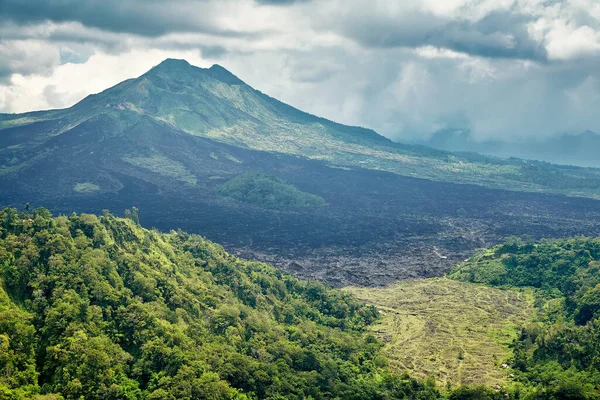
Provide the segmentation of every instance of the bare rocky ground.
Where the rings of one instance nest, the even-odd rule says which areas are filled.
[[[187,166],[198,178],[198,185],[191,187],[176,186],[159,175],[122,164],[109,164],[104,157],[76,168],[79,181],[85,181],[95,174],[114,182],[115,191],[96,194],[74,193],[65,176],[73,176],[74,166],[63,158],[21,173],[17,178],[0,175],[0,206],[45,206],[55,214],[77,212],[101,213],[104,208],[120,215],[126,207],[138,206],[142,225],[162,230],[181,229],[203,235],[241,257],[269,262],[301,278],[321,280],[333,285],[383,286],[404,279],[439,276],[480,248],[500,242],[510,235],[534,239],[586,235],[600,235],[600,200],[488,189],[477,186],[435,182],[371,170],[331,168],[325,163],[291,156],[240,149],[203,140],[200,146],[185,146],[196,164]],[[305,192],[321,195],[329,205],[320,208],[275,210],[253,206],[216,196],[215,186],[236,175],[249,171],[259,171],[276,176]],[[216,161],[209,155],[217,151],[230,153],[236,162]]]
[[[428,235],[414,235],[378,243],[367,243],[357,247],[336,246],[307,249],[290,249],[290,253],[283,253],[273,249],[257,250],[248,246],[238,248],[227,246],[233,253],[243,258],[260,260],[277,266],[300,278],[321,280],[338,287],[353,285],[372,287],[387,286],[401,280],[442,276],[455,265],[470,257],[476,250],[494,245],[513,235],[500,233],[505,231],[510,232],[508,227],[500,222],[489,223],[479,220],[444,219],[441,223],[441,231]],[[533,238],[570,236],[569,231],[577,234],[598,235],[598,226],[574,221],[563,221],[545,225],[532,224],[523,217],[520,217],[525,224],[514,236]]]

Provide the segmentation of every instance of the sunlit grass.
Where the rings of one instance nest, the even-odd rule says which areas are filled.
[[[493,289],[488,287],[439,278],[407,281],[385,288],[345,288],[359,298],[378,307],[383,317],[371,330],[385,342],[385,351],[390,359],[391,366],[398,372],[407,371],[413,376],[422,379],[432,376],[441,388],[463,384],[505,385],[507,381],[509,372],[501,366],[512,356],[509,346],[518,335],[519,327],[533,316],[533,296],[526,292]]]
[[[196,185],[197,179],[190,171],[186,169],[184,165],[176,161],[170,159],[160,154],[156,153],[145,157],[133,156],[124,157],[123,160],[138,167],[146,169],[164,176],[170,177],[189,184],[192,185]]]
[[[77,192],[82,193],[91,193],[96,192],[100,190],[100,186],[90,182],[82,182],[84,183],[79,183],[75,184],[73,189]]]

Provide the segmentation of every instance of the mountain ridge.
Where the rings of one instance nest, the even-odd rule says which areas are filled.
[[[561,193],[579,196],[600,197],[600,190],[582,185],[579,178],[595,182],[600,189],[600,170],[573,169],[566,172],[545,164],[519,160],[505,160],[487,156],[459,154],[418,146],[395,143],[367,128],[348,126],[301,111],[254,89],[223,67],[216,64],[208,68],[194,67],[185,60],[167,59],[137,78],[129,79],[99,93],[88,96],[70,108],[20,114],[4,115],[0,117],[0,132],[10,136],[5,130],[32,125],[27,135],[43,141],[43,136],[61,134],[97,113],[110,114],[123,129],[127,129],[127,122],[145,115],[186,133],[253,150],[290,154],[323,161],[339,167],[366,168],[440,181],[474,184],[501,189]],[[51,132],[35,129],[34,123],[54,120],[57,124]],[[569,179],[574,173],[576,179]]]

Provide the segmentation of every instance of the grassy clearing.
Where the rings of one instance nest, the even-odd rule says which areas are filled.
[[[123,160],[138,167],[146,169],[164,176],[170,177],[186,183],[193,186],[197,184],[197,178],[181,163],[170,159],[160,154],[156,153],[146,157],[128,156],[123,158]]]
[[[73,188],[75,192],[84,193],[93,193],[98,191],[101,189],[100,186],[90,182],[82,182],[84,183],[79,183],[75,184]]]
[[[385,350],[390,359],[391,366],[399,372],[408,371],[413,377],[425,379],[431,375],[442,388],[464,384],[505,385],[508,379],[508,371],[501,366],[512,355],[508,345],[517,337],[520,326],[533,316],[533,297],[530,293],[513,290],[501,290],[474,284],[459,282],[440,278],[408,281],[386,288],[361,288],[351,287],[346,289],[362,300],[377,306],[384,316],[371,330],[386,343]]]

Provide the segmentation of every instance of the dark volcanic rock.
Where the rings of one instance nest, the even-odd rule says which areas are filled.
[[[21,207],[28,201],[34,206],[46,206],[55,213],[88,212],[99,213],[105,208],[117,213],[132,206],[139,207],[143,226],[164,230],[181,229],[202,234],[240,256],[270,262],[302,278],[323,280],[337,286],[354,285],[381,286],[400,279],[441,275],[456,263],[466,259],[474,250],[499,242],[505,237],[515,235],[534,238],[600,234],[600,201],[588,199],[487,189],[475,186],[435,182],[371,170],[333,168],[322,162],[284,155],[242,149],[205,139],[163,132],[163,152],[182,161],[192,159],[195,164],[184,164],[199,179],[196,186],[164,180],[162,176],[126,163],[113,164],[102,157],[86,160],[76,171],[66,172],[72,166],[60,158],[60,148],[56,149],[57,159],[33,170],[24,172],[18,185],[5,177],[0,177],[0,204]],[[278,210],[261,208],[218,196],[214,192],[217,185],[245,171],[257,171],[276,176],[306,192],[319,195],[327,201],[328,207]],[[84,182],[92,175],[119,189],[115,192],[72,194],[72,186],[76,180]],[[93,151],[120,151],[117,145]],[[136,145],[124,141],[120,148]],[[215,159],[214,154],[230,156]],[[189,154],[180,154],[182,146]]]

